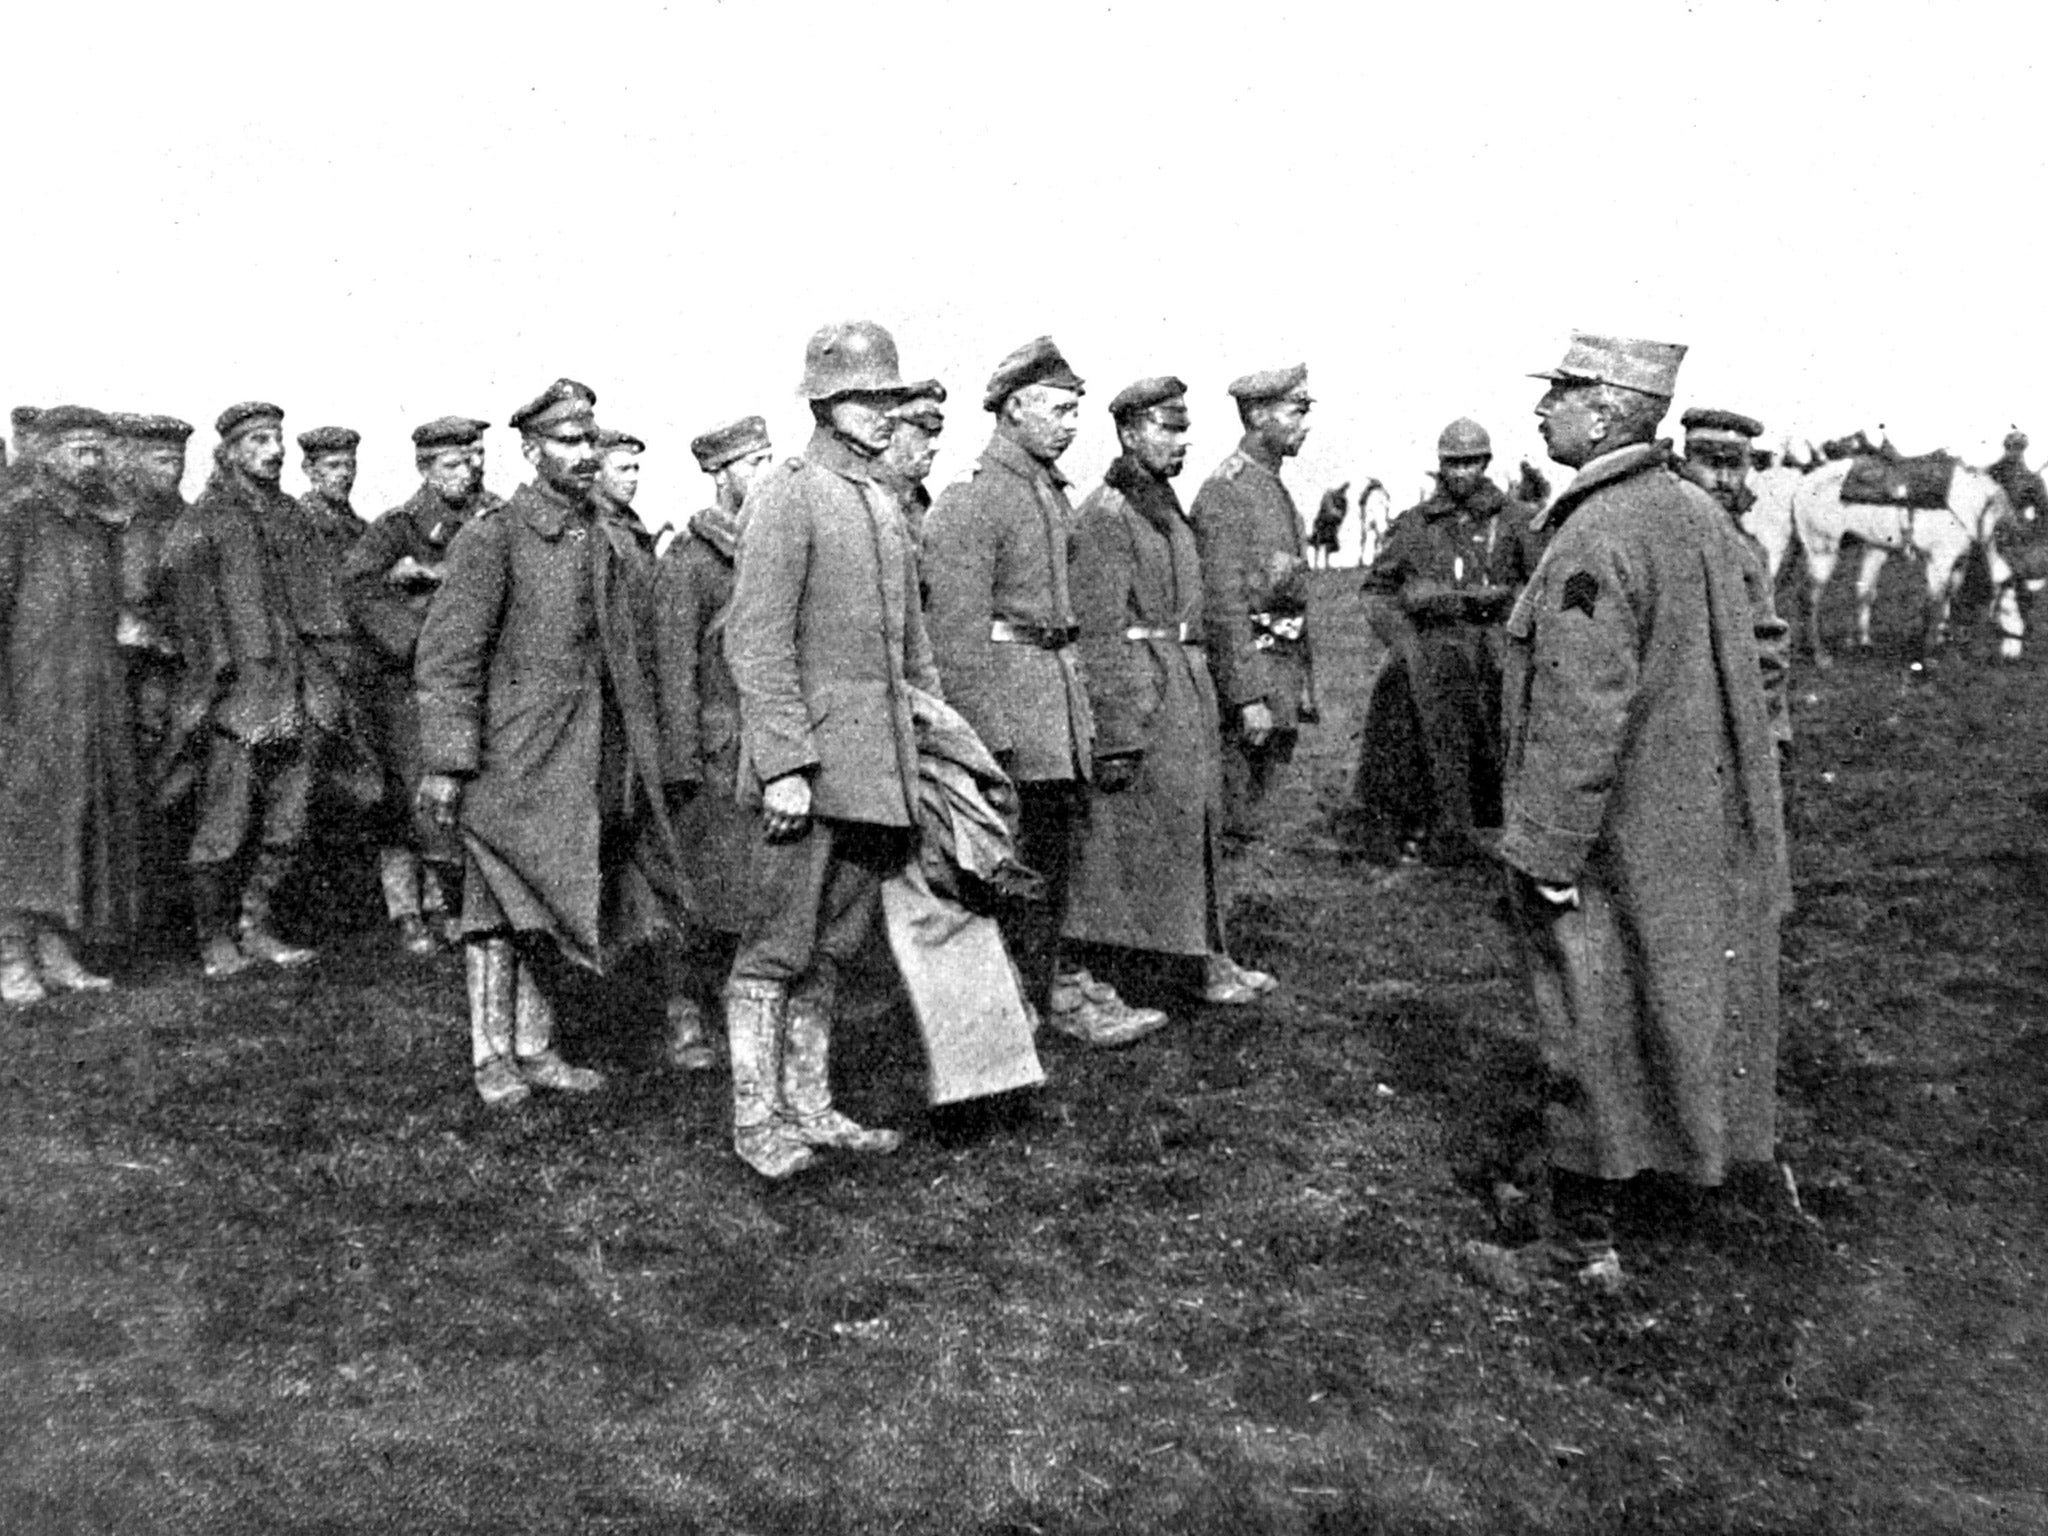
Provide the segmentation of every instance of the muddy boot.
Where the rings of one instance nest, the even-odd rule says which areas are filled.
[[[514,1106],[529,1097],[531,1090],[513,1062],[516,968],[509,941],[501,936],[469,941],[463,946],[472,1038],[473,1076],[477,1091],[487,1106]]]
[[[836,991],[835,979],[827,972],[817,971],[788,997],[781,1081],[783,1112],[804,1144],[858,1152],[887,1153],[896,1150],[903,1138],[894,1130],[864,1128],[832,1107],[830,1094],[828,1062],[832,1012]]]
[[[594,1070],[571,1066],[552,1048],[555,1012],[539,983],[531,963],[522,957],[517,959],[514,1012],[516,1057],[519,1074],[532,1086],[570,1093],[591,1093],[603,1087],[604,1077]]]
[[[421,873],[418,859],[410,850],[402,847],[386,847],[379,850],[379,882],[388,917],[397,929],[402,950],[411,956],[426,957],[438,952],[441,941],[422,916]]]
[[[737,1156],[765,1178],[782,1179],[813,1163],[815,1156],[778,1114],[778,1084],[785,999],[783,988],[771,982],[732,981],[724,996],[733,1088],[734,1150]]]
[[[194,919],[204,976],[210,980],[227,978],[248,969],[253,962],[236,944],[227,893],[226,869],[219,864],[192,867],[191,884]]]
[[[43,978],[47,983],[69,991],[92,992],[111,990],[114,984],[110,978],[87,971],[77,959],[64,933],[56,928],[42,927],[36,935],[36,955]]]
[[[668,1028],[667,1057],[670,1065],[678,1071],[699,1072],[711,1070],[716,1064],[715,1055],[706,1038],[703,1008],[696,998],[685,993],[679,993],[670,997],[666,1008]]]
[[[25,1006],[43,1001],[48,995],[32,959],[28,940],[17,933],[0,938],[0,1003],[15,1006]]]
[[[241,951],[250,958],[281,967],[303,966],[317,957],[313,949],[287,944],[271,930],[272,901],[292,868],[292,854],[282,849],[264,848],[259,852],[254,869],[244,887],[237,936]]]

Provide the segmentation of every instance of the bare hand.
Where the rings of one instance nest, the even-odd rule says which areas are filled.
[[[407,554],[396,561],[386,574],[385,580],[390,584],[404,586],[437,585],[442,581],[442,571],[437,567],[424,564]]]
[[[1096,788],[1103,793],[1120,793],[1132,787],[1137,780],[1141,759],[1140,754],[1124,754],[1098,760],[1094,765],[1093,780]]]
[[[774,780],[764,787],[762,813],[764,835],[772,842],[790,841],[802,834],[810,821],[812,796],[809,778],[801,773],[791,773]]]
[[[416,809],[437,828],[450,829],[455,828],[462,792],[462,781],[454,775],[431,773],[422,778],[416,797]]]
[[[1271,710],[1265,702],[1257,701],[1243,706],[1240,712],[1240,733],[1247,745],[1255,749],[1263,746],[1272,733],[1274,725]]]
[[[1559,886],[1536,880],[1535,887],[1538,894],[1547,904],[1560,909],[1580,909],[1582,904],[1579,889],[1576,884]]]

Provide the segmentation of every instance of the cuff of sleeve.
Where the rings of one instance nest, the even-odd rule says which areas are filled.
[[[766,744],[750,753],[756,778],[764,785],[794,773],[813,771],[818,768],[820,761],[814,747],[807,741],[783,744]]]
[[[1577,884],[1596,836],[1544,825],[1518,811],[1511,811],[1500,844],[1500,856],[1511,866],[1540,881],[1559,886]]]

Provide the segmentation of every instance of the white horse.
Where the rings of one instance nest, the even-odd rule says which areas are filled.
[[[1370,565],[1377,557],[1384,544],[1393,519],[1390,495],[1378,478],[1371,478],[1359,501],[1360,541],[1358,563],[1361,568]]]
[[[1891,553],[1909,553],[1925,562],[1926,603],[1920,643],[1922,654],[1947,638],[1950,602],[1961,577],[1961,560],[1974,543],[1983,547],[1995,593],[1991,610],[2001,634],[2000,656],[2009,660],[2020,656],[2023,630],[2008,563],[1998,549],[1993,535],[2013,511],[2002,489],[1983,470],[1957,464],[1945,507],[1923,510],[1842,502],[1840,493],[1852,461],[1828,462],[1802,478],[1791,494],[1792,517],[1806,555],[1809,573],[1807,614],[1810,646],[1818,666],[1830,665],[1820,634],[1819,611],[1821,594],[1832,575],[1844,536],[1853,532],[1865,545],[1857,578],[1856,635],[1860,649],[1871,646],[1871,616],[1880,570]]]
[[[1750,473],[1748,484],[1756,500],[1741,521],[1744,529],[1761,543],[1766,554],[1769,579],[1774,585],[1789,551],[1794,531],[1792,495],[1807,477],[1805,472],[1793,465],[1780,465]]]

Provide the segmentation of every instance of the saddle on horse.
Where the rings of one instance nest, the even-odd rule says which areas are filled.
[[[1875,505],[1920,510],[1946,507],[1958,459],[1943,450],[1917,457],[1857,456],[1842,484],[1840,499],[1847,504]]]

